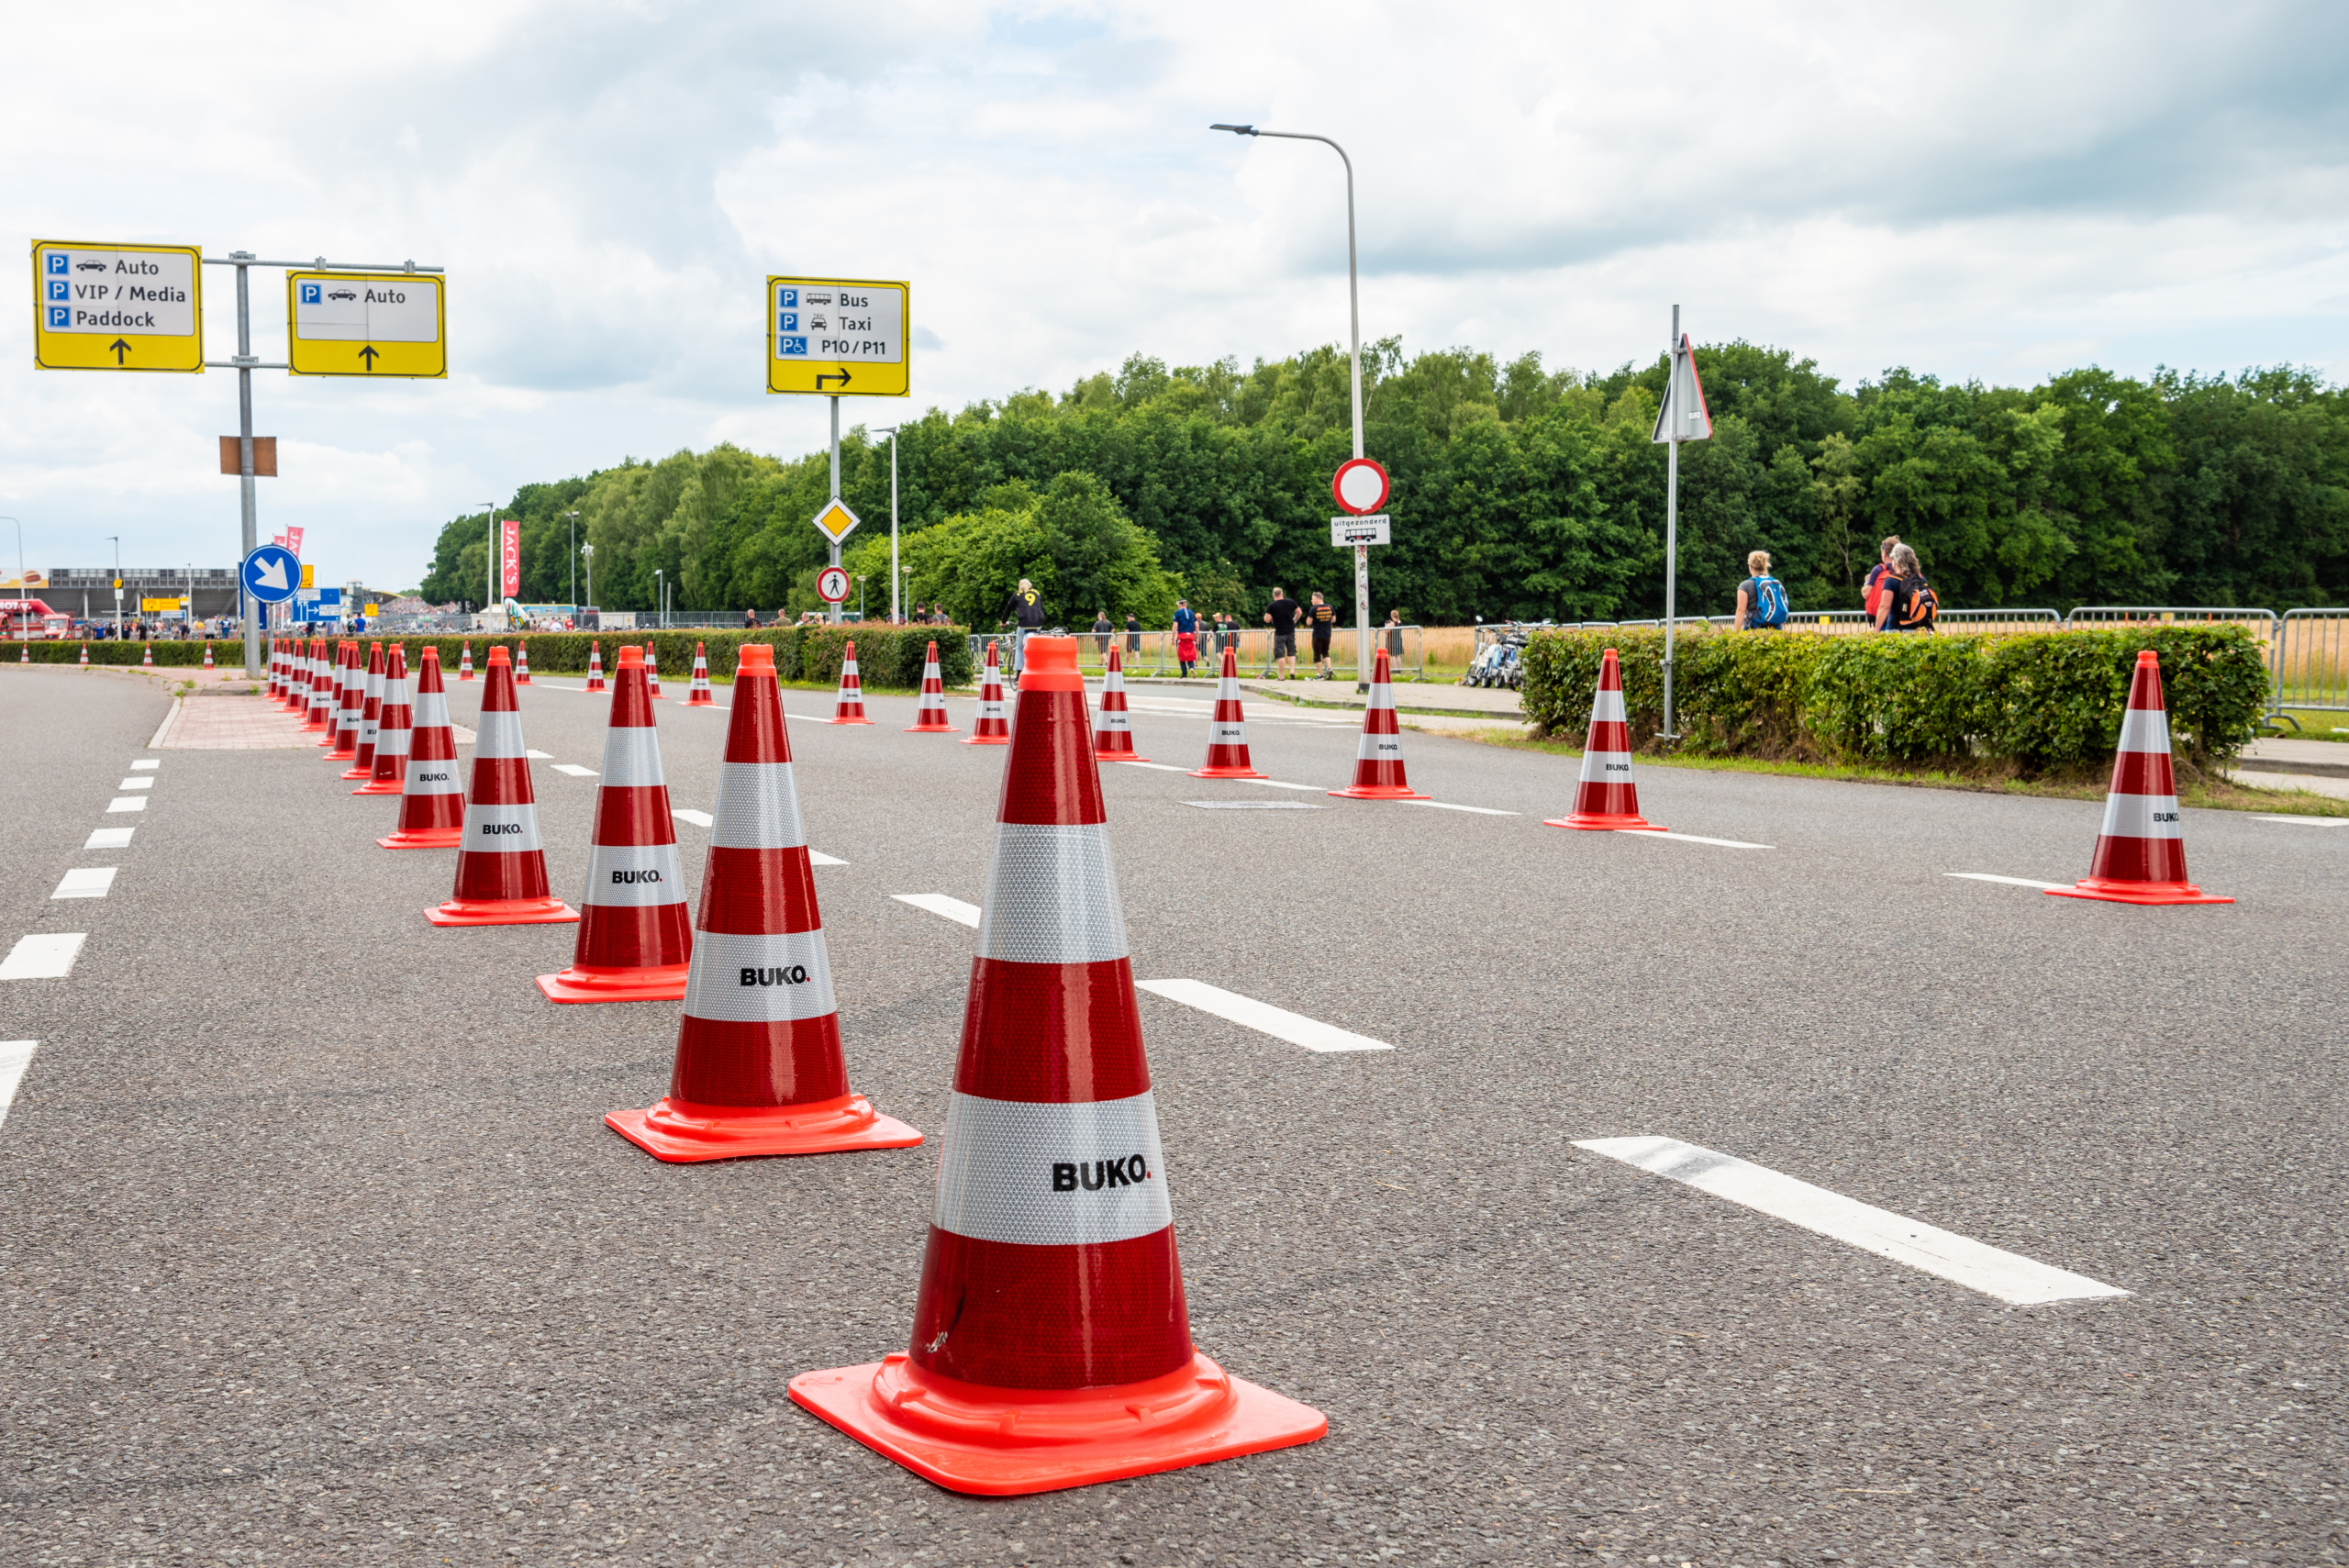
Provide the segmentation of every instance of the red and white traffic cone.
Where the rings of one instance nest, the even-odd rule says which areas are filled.
[[[2046,889],[2052,895],[2144,905],[2229,904],[2232,897],[2207,894],[2188,882],[2163,688],[2156,652],[2146,649],[2138,655],[2121,732],[2106,807],[2088,876],[2069,888]]]
[[[714,700],[708,673],[705,644],[697,640],[695,658],[686,702],[686,706],[714,706]]]
[[[24,641],[19,644],[20,652],[19,659],[20,665],[27,665],[30,664],[29,654],[29,641]]]
[[[917,722],[904,732],[955,733],[959,730],[948,721],[936,640],[929,641],[917,714]]]
[[[215,667],[212,647],[208,639],[205,646],[202,668],[209,670]]]
[[[84,643],[82,647],[79,661],[79,664],[83,667],[87,667],[90,663],[88,644]]]
[[[1131,1477],[1310,1441],[1328,1430],[1321,1413],[1231,1376],[1192,1345],[1158,1124],[1097,768],[1088,768],[1089,730],[1075,639],[1030,636],[957,1067],[941,1145],[936,1196],[907,1354],[793,1378],[792,1399],[857,1440],[940,1485],[967,1494],[1019,1495]]]
[[[352,767],[341,775],[344,779],[366,782],[373,778],[374,755],[379,741],[382,697],[385,670],[384,651],[380,641],[371,644],[361,686],[361,708],[356,751]]]
[[[652,700],[662,700],[662,695],[661,689],[657,662],[657,648],[652,642],[648,641],[643,650],[649,698]]]
[[[693,934],[652,711],[645,690],[640,650],[624,646],[618,650],[615,688],[606,741],[581,922],[572,966],[558,973],[539,975],[537,984],[550,999],[562,1004],[682,999],[685,993]]]
[[[967,745],[1007,746],[1010,743],[1010,729],[999,662],[998,642],[992,639],[986,643],[976,717],[973,734],[961,743]]]
[[[437,649],[428,646],[421,651],[413,705],[413,726],[402,782],[400,811],[394,834],[377,840],[382,848],[399,850],[456,847],[462,841],[465,805]]]
[[[291,708],[293,705],[292,684],[293,659],[290,639],[281,638],[276,640],[273,662],[273,682],[271,695],[283,707]]]
[[[1094,721],[1094,751],[1097,762],[1145,762],[1149,760],[1137,754],[1131,734],[1127,700],[1123,683],[1121,651],[1115,644],[1109,649],[1100,702]]]
[[[551,895],[512,671],[503,646],[488,650],[486,677],[477,725],[473,770],[451,899],[426,912],[426,919],[438,926],[477,926],[573,922],[580,918],[578,911]]]
[[[592,693],[602,693],[607,690],[603,668],[600,657],[599,642],[591,640],[591,648],[587,666],[585,691]]]
[[[1223,651],[1218,694],[1211,719],[1209,742],[1206,762],[1200,769],[1191,771],[1189,776],[1207,778],[1251,779],[1265,777],[1252,767],[1244,731],[1244,716],[1239,691],[1235,650],[1228,645]]]
[[[345,641],[336,646],[333,742],[325,756],[328,762],[355,762],[363,704],[363,673],[358,666],[359,651],[356,642]]]
[[[514,675],[515,684],[532,684],[529,669],[527,655],[527,642],[518,640],[517,656]]]
[[[1660,832],[1668,830],[1641,817],[1634,781],[1618,652],[1611,648],[1604,651],[1574,805],[1567,817],[1545,820],[1544,825],[1591,830],[1631,829]]]
[[[469,640],[461,645],[461,662],[458,678],[461,682],[471,682],[474,677]]]
[[[413,713],[403,646],[395,641],[388,651],[381,691],[374,750],[369,781],[351,793],[355,795],[400,795],[403,791],[412,742]]]
[[[840,684],[834,717],[824,722],[835,725],[869,725],[873,722],[865,715],[862,696],[861,679],[854,641],[845,642]]]
[[[1347,788],[1327,792],[1333,796],[1375,800],[1406,800],[1431,798],[1408,784],[1392,688],[1388,653],[1383,647],[1376,651],[1363,731],[1360,736],[1354,778]]]
[[[748,643],[741,648],[669,1095],[648,1110],[614,1110],[606,1124],[657,1157],[674,1162],[907,1147],[920,1142],[918,1131],[883,1115],[849,1088],[828,954],[798,806],[785,723],[770,647]]]
[[[153,668],[152,651],[152,641],[148,641],[142,645],[142,667]],[[28,662],[28,644],[22,651],[19,662]]]
[[[330,749],[335,729],[339,686],[339,671],[329,656],[329,642],[324,639],[317,639],[311,644],[309,705],[303,729],[321,732],[316,745]]]

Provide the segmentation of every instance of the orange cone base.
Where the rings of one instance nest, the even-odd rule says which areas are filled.
[[[1561,819],[1544,819],[1543,825],[1573,829],[1598,830],[1632,829],[1661,832],[1669,830],[1664,827],[1653,823],[1635,814],[1574,813]]]
[[[870,726],[874,722],[868,717],[835,717],[820,722],[834,725],[860,725]]]
[[[863,1095],[852,1094],[838,1098],[776,1106],[711,1106],[664,1097],[649,1110],[620,1110],[607,1114],[606,1125],[663,1162],[692,1162],[754,1156],[793,1156],[912,1147],[921,1143],[923,1134],[906,1124],[876,1113]]]
[[[551,1001],[568,1004],[683,1000],[689,975],[690,964],[625,968],[572,967],[559,973],[536,976],[538,985]]]
[[[1009,736],[989,736],[973,735],[959,743],[974,746],[1008,746],[1011,743]]]
[[[920,1370],[899,1353],[879,1362],[800,1374],[788,1385],[793,1401],[861,1442],[937,1485],[960,1493],[993,1496],[1025,1495],[1140,1476],[1310,1442],[1327,1434],[1328,1420],[1319,1411],[1235,1377],[1196,1350],[1190,1364],[1161,1378],[1119,1385],[1063,1390],[1001,1389],[966,1383]]]
[[[366,795],[399,795],[405,792],[401,781],[394,781],[373,782],[350,793],[354,796]]]
[[[340,761],[355,761],[356,753],[355,748],[329,749],[323,760],[330,762]]]
[[[959,727],[949,725],[918,725],[907,728],[902,733],[936,733],[942,734],[960,733]]]
[[[2204,894],[2197,885],[2182,882],[2129,882],[2093,878],[2083,879],[2071,888],[2052,888],[2043,890],[2050,895],[2152,906],[2199,904],[2232,904],[2233,897]]]
[[[1371,800],[1425,800],[1432,797],[1423,793],[1411,790],[1406,786],[1353,785],[1343,789],[1325,792],[1331,796]]]
[[[1095,754],[1097,762],[1146,762],[1152,759],[1130,752],[1111,752],[1096,750]]]
[[[364,769],[354,767],[342,772],[338,777],[343,780],[373,780],[373,767]]]
[[[1225,767],[1205,767],[1198,770],[1190,770],[1187,776],[1214,779],[1260,779],[1267,776],[1250,767],[1241,768]]]
[[[577,911],[559,899],[466,900],[454,898],[424,913],[429,922],[440,927],[465,927],[576,922],[581,918]]]
[[[444,828],[434,828],[395,832],[391,836],[377,840],[379,846],[390,850],[443,849],[459,847],[462,839],[462,826]]]
[[[696,690],[689,694],[685,706],[714,706],[714,696],[709,693]]]

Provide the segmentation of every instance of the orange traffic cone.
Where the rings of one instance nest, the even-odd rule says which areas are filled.
[[[623,645],[618,651],[617,679],[605,745],[584,895],[573,965],[559,973],[538,975],[537,984],[549,999],[562,1004],[680,999],[685,995],[693,940],[668,793],[639,651]]]
[[[368,782],[351,793],[355,795],[399,795],[403,790],[412,740],[413,717],[403,646],[395,641],[388,651],[381,689],[373,754]]]
[[[152,651],[152,641],[148,641],[142,645],[142,667],[153,668]],[[20,662],[29,662],[28,652],[28,643],[20,651]]]
[[[861,680],[854,641],[845,643],[835,715],[825,722],[835,725],[869,725],[873,722],[866,717],[862,700]]]
[[[321,639],[318,645],[317,674],[316,684],[317,710],[322,719],[323,733],[316,745],[331,751],[340,731],[343,644]]]
[[[2138,655],[2121,728],[2101,828],[2094,851],[2089,876],[2070,887],[2045,890],[2053,895],[2145,905],[2229,904],[2233,898],[2206,894],[2188,882],[2158,656],[2148,649]]]
[[[705,644],[697,641],[686,702],[687,706],[714,706],[714,701],[708,673]]]
[[[510,663],[502,645],[488,650],[486,677],[477,725],[473,770],[451,899],[425,912],[427,920],[438,926],[475,926],[573,922],[579,912],[551,895]]]
[[[475,677],[470,652],[469,639],[461,646],[461,663],[458,679],[462,682],[470,682]]]
[[[670,1093],[649,1110],[614,1110],[606,1124],[660,1159],[674,1162],[907,1147],[921,1141],[918,1131],[875,1112],[848,1084],[829,961],[798,807],[785,724],[770,647],[751,643],[741,647]]]
[[[963,1493],[1018,1495],[1127,1478],[1310,1441],[1328,1430],[1321,1413],[1231,1376],[1192,1345],[1158,1126],[1097,770],[1087,767],[1088,724],[1074,639],[1030,636],[958,1063],[940,1151],[938,1185],[907,1354],[793,1378],[791,1398],[847,1434],[936,1484]]]
[[[1190,771],[1189,777],[1241,779],[1265,777],[1252,767],[1244,731],[1244,716],[1239,692],[1235,649],[1228,645],[1223,651],[1220,677],[1210,726],[1210,738],[1206,762],[1201,769]]]
[[[90,664],[88,645],[84,643],[82,647],[79,662],[80,666],[86,667]]]
[[[601,693],[607,690],[600,656],[599,642],[592,641],[587,666],[585,691],[592,693]]]
[[[206,669],[215,668],[212,646],[208,640],[205,645],[202,667]]]
[[[363,704],[363,673],[359,667],[357,643],[347,641],[337,644],[333,743],[325,756],[328,762],[355,762]]]
[[[20,650],[19,662],[20,665],[28,665],[30,662],[29,657],[29,641],[20,641],[19,646]]]
[[[385,668],[384,653],[381,642],[372,642],[361,685],[361,708],[354,765],[341,775],[344,779],[366,782],[373,778],[374,754],[379,741],[382,696]]]
[[[1411,800],[1431,798],[1409,787],[1402,757],[1387,651],[1377,650],[1364,727],[1358,744],[1357,764],[1353,784],[1346,788],[1328,792],[1330,795],[1362,799]]]
[[[330,745],[333,728],[333,671],[328,658],[327,642],[322,639],[312,639],[309,644],[306,708],[302,731],[322,731],[322,739],[316,743],[322,746]]]
[[[1641,817],[1632,769],[1618,652],[1605,649],[1572,812],[1561,819],[1546,819],[1544,825],[1591,830],[1627,829],[1666,831]]]
[[[529,674],[527,655],[527,643],[518,640],[517,658],[514,677],[516,684],[532,684]]]
[[[643,650],[648,687],[648,695],[651,700],[662,700],[662,695],[657,662],[657,651],[653,642],[648,641]]]
[[[1010,731],[999,662],[998,642],[991,639],[986,644],[977,711],[973,734],[961,743],[967,745],[1008,746],[1010,742]]]
[[[1137,755],[1131,735],[1128,705],[1123,684],[1121,651],[1114,645],[1109,649],[1100,704],[1095,717],[1094,746],[1097,762],[1145,762],[1149,759]]]
[[[413,706],[413,728],[404,773],[399,817],[394,834],[377,840],[381,847],[396,850],[457,847],[462,841],[465,807],[437,648],[422,648]]]
[[[955,733],[958,729],[949,722],[944,702],[941,674],[935,639],[929,642],[915,725],[907,728],[907,732]]]

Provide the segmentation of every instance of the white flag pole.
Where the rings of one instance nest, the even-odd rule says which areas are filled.
[[[1682,414],[1676,404],[1681,349],[1680,306],[1674,305],[1665,399],[1667,417],[1668,460],[1666,570],[1664,591],[1665,644],[1663,664],[1663,736],[1666,740],[1676,739],[1673,720],[1675,628],[1676,602],[1676,505],[1678,454]]]

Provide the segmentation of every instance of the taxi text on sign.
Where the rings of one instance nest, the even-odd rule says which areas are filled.
[[[402,272],[373,273],[310,271],[288,272],[288,370],[294,374],[440,378],[447,374],[443,279],[434,275]]]
[[[43,369],[89,369],[202,373],[201,249],[195,247],[34,241],[32,249],[36,314],[35,364]]]
[[[766,305],[767,389],[770,393],[901,396],[909,395],[909,286],[908,283],[769,276]]]

